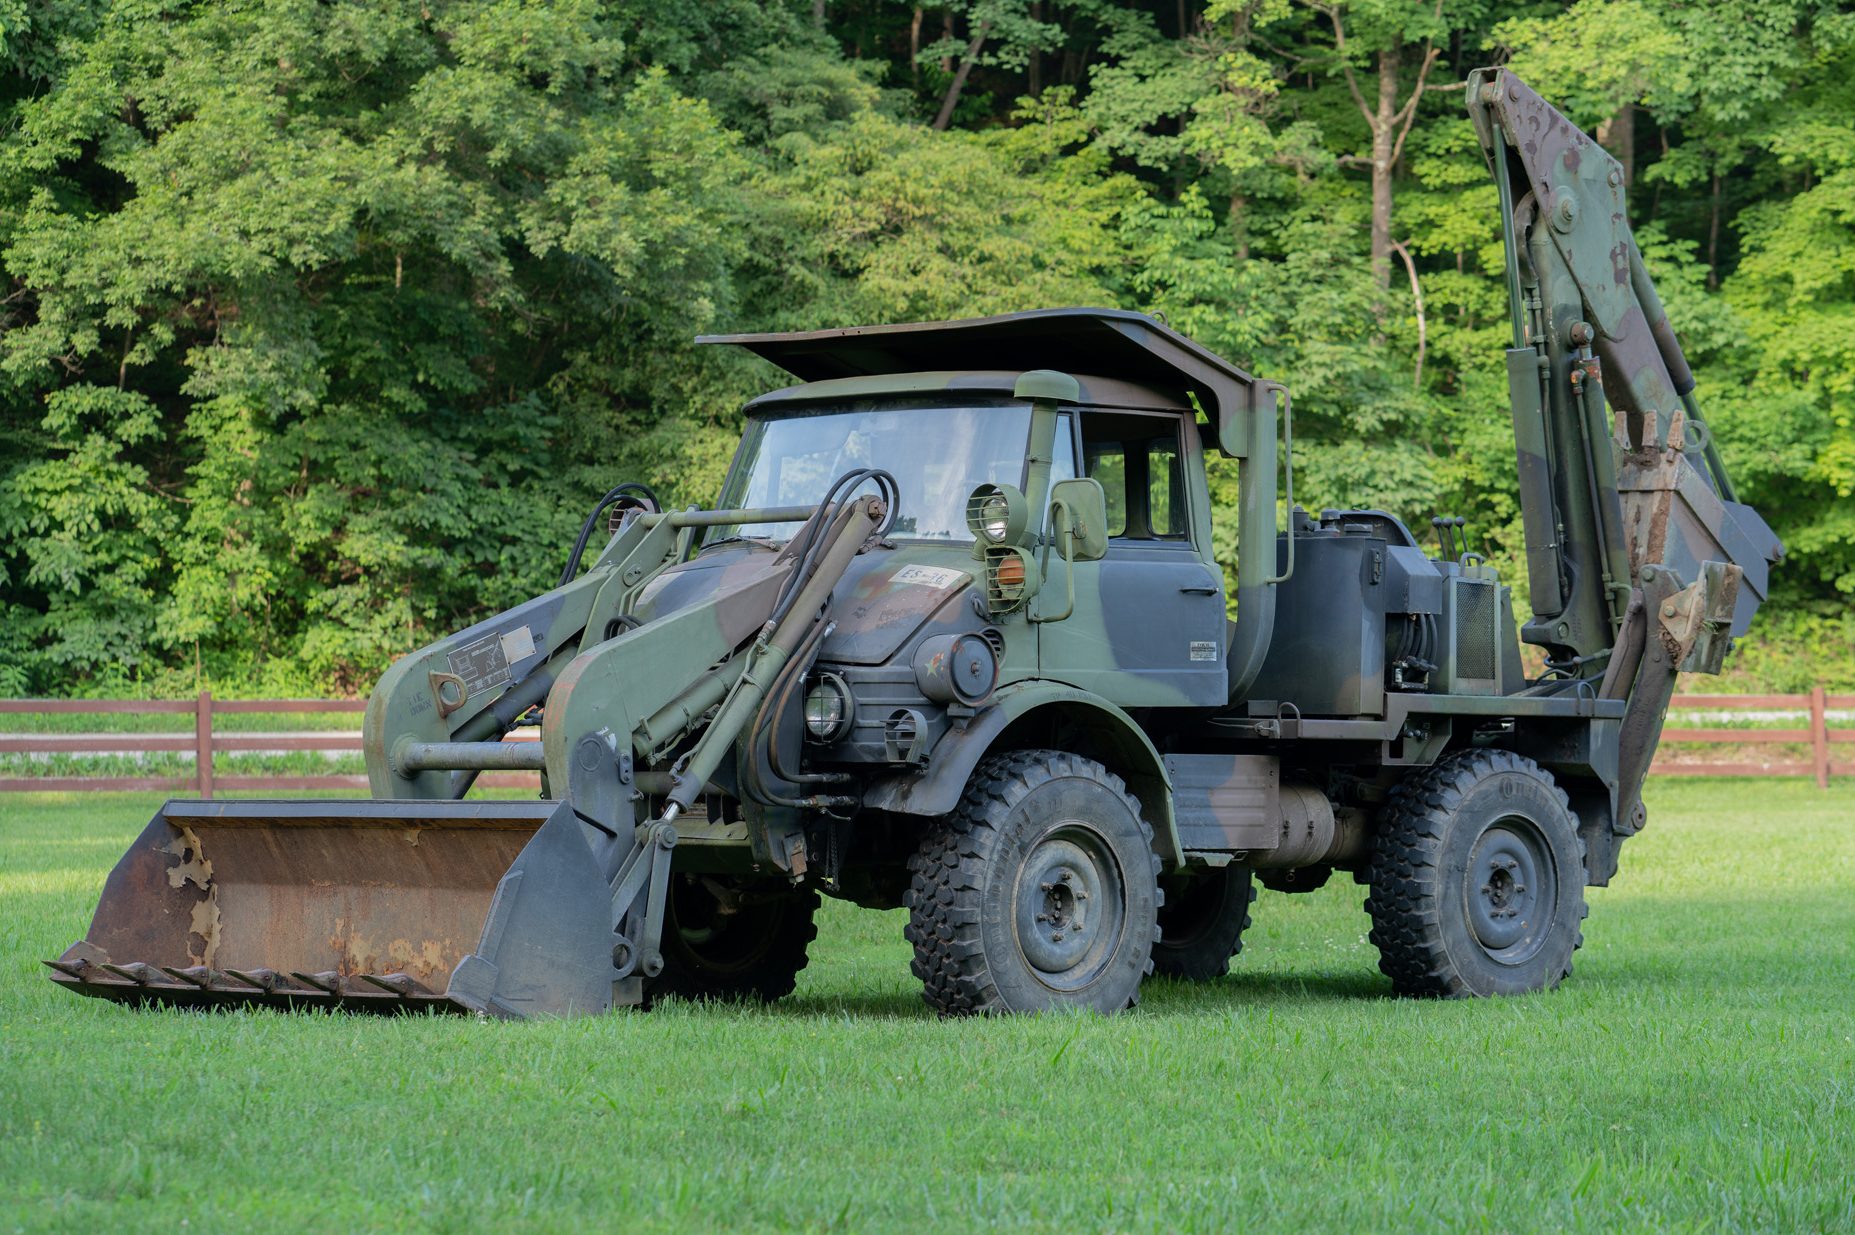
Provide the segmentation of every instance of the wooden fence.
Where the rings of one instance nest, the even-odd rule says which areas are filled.
[[[361,753],[361,742],[355,733],[214,733],[214,716],[233,713],[362,713],[366,706],[363,700],[216,700],[204,690],[196,698],[184,700],[0,700],[0,714],[191,714],[195,720],[193,733],[0,734],[0,754],[96,754],[150,752],[192,752],[195,767],[192,776],[0,776],[0,792],[30,790],[145,790],[192,792],[208,799],[216,792],[367,788],[365,775],[215,775],[215,754],[260,751],[319,751]],[[1671,711],[1710,711],[1730,716],[1774,712],[1802,712],[1808,716],[1807,728],[1665,727],[1653,775],[1811,776],[1825,789],[1831,776],[1855,775],[1855,762],[1832,758],[1838,745],[1855,742],[1855,728],[1830,728],[1829,712],[1855,709],[1855,695],[1830,695],[1821,686],[1806,695],[1677,695],[1671,702]],[[476,782],[486,787],[530,788],[538,784],[536,773],[485,773]],[[1735,760],[1692,760],[1676,748],[1701,744],[1739,747]],[[1751,759],[1743,754],[1745,747],[1808,746],[1810,758]]]
[[[353,732],[215,733],[214,716],[232,713],[288,714],[365,712],[366,700],[216,700],[204,690],[196,698],[181,700],[90,700],[0,699],[0,713],[53,714],[191,714],[195,719],[193,733],[0,734],[0,754],[98,754],[152,752],[191,752],[195,766],[191,776],[0,776],[0,792],[31,790],[142,790],[192,792],[209,799],[218,789],[230,792],[368,788],[365,774],[287,775],[215,775],[216,753],[313,751],[362,753],[360,737]],[[475,783],[487,787],[537,787],[537,773],[483,773]]]
[[[1676,695],[1671,702],[1670,711],[1700,710],[1736,714],[1782,711],[1806,713],[1807,728],[1664,728],[1657,759],[1650,770],[1656,775],[1813,776],[1819,787],[1827,789],[1830,777],[1855,774],[1855,761],[1835,760],[1836,746],[1855,742],[1855,728],[1831,728],[1828,713],[1855,709],[1855,695],[1830,695],[1820,685],[1807,694],[1751,695]],[[1745,758],[1725,761],[1691,761],[1668,749],[1670,745],[1705,744],[1751,747],[1779,745],[1809,746],[1811,757],[1766,760]]]

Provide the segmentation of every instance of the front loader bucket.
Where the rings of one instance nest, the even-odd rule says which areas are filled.
[[[110,873],[88,934],[50,964],[53,980],[80,993],[127,1002],[209,1007],[245,1004],[389,1011],[440,1010],[518,1015],[604,1011],[613,994],[611,895],[570,809],[555,801],[169,801]]]

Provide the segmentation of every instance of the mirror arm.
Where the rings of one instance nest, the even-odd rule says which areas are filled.
[[[1035,623],[1063,621],[1073,614],[1075,605],[1074,556],[1074,532],[1071,512],[1067,504],[1059,498],[1053,501],[1050,508],[1050,522],[1057,530],[1055,534],[1043,537],[1043,550],[1040,573],[1047,582],[1051,546],[1061,541],[1062,547],[1057,556],[1065,563],[1067,602],[1065,610],[1060,614],[1041,616],[1035,613],[1034,606],[1028,607],[1028,617]]]

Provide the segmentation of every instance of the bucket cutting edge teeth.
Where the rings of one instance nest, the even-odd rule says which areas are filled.
[[[382,975],[364,974],[358,975],[361,980],[402,998],[415,998],[430,999],[441,998],[435,993],[407,974],[398,972]]]
[[[293,979],[319,992],[339,997],[344,994],[341,975],[334,971],[325,971],[309,974],[294,971],[289,975]]]
[[[124,966],[104,961],[100,967],[137,986],[147,987],[155,981],[160,972],[144,962],[130,962]]]
[[[288,993],[289,984],[287,980],[272,970],[261,968],[248,971],[229,969],[225,971],[227,975],[236,980],[267,994],[276,993]]]

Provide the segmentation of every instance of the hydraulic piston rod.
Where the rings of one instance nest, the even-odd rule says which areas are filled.
[[[444,742],[402,741],[393,751],[394,769],[404,775],[431,770],[542,770],[545,765],[543,745],[540,741]]]

